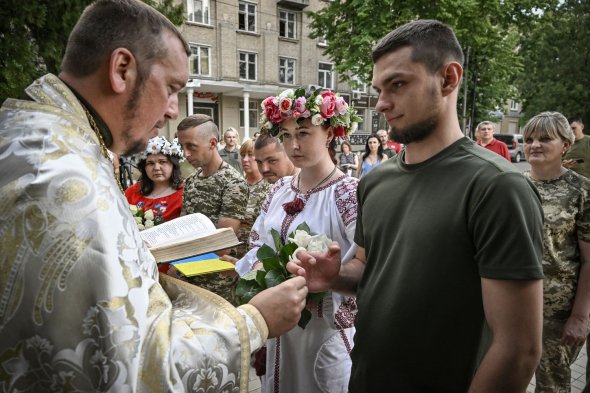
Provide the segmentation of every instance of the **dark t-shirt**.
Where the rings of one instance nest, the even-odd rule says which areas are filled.
[[[576,163],[571,169],[585,177],[590,179],[590,136],[585,135],[582,139],[576,140],[564,157],[565,160],[576,159],[582,159],[585,161],[581,163]]]
[[[428,160],[414,165],[403,164],[404,152],[376,168],[360,181],[358,194],[359,206],[355,242],[366,249],[367,264],[357,292],[358,311],[350,388],[350,392],[466,392],[477,366],[484,321],[480,278],[521,280],[542,278],[543,217],[539,197],[530,182],[501,156],[477,147],[468,138],[463,138]]]

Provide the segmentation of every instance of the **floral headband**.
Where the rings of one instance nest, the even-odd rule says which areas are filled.
[[[336,93],[326,89],[315,89],[307,98],[305,89],[286,89],[277,96],[267,97],[261,104],[263,111],[260,118],[262,129],[274,136],[278,135],[280,123],[291,118],[300,121],[309,117],[313,125],[333,126],[335,137],[345,137],[358,129],[358,122],[362,120],[357,114],[356,110],[348,105],[345,100]]]
[[[151,138],[148,142],[147,147],[142,156],[143,156],[144,160],[148,155],[155,154],[162,154],[164,155],[178,158],[182,162],[184,158],[183,151],[176,137],[171,143],[164,137],[158,136]]]

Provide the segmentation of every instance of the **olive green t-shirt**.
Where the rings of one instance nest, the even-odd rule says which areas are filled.
[[[585,177],[590,179],[590,136],[585,135],[582,139],[576,140],[564,157],[565,160],[576,159],[582,159],[585,161],[582,163],[576,163],[571,169]]]
[[[482,302],[481,279],[516,280],[542,279],[543,219],[539,196],[529,181],[501,156],[477,146],[470,139],[462,138],[425,162],[413,165],[404,164],[404,152],[376,168],[360,181],[358,192],[359,206],[355,242],[365,249],[367,263],[357,293],[358,311],[352,361],[350,392],[466,392],[476,369],[485,321]]]

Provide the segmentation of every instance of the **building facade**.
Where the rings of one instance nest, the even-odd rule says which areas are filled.
[[[334,65],[324,53],[327,44],[320,39],[309,39],[309,27],[310,19],[306,12],[318,11],[329,3],[323,0],[183,0],[186,13],[186,23],[179,29],[190,45],[192,53],[189,60],[190,79],[179,98],[180,119],[170,122],[167,129],[162,132],[170,137],[174,135],[178,122],[188,115],[195,113],[202,113],[212,116],[222,132],[229,127],[235,127],[239,132],[241,141],[257,132],[262,100],[287,88],[304,87],[312,85],[330,88],[338,93],[355,106],[364,120],[359,126],[356,139],[361,139],[378,128],[380,116],[373,110],[376,97],[371,97],[366,86],[352,88],[348,83],[339,82]]]

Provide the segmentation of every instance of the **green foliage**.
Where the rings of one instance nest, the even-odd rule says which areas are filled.
[[[238,282],[236,289],[236,295],[240,300],[241,304],[247,304],[252,298],[265,289],[278,285],[294,275],[287,272],[286,266],[294,252],[298,247],[296,243],[288,241],[284,244],[281,239],[279,232],[271,228],[271,234],[276,248],[278,252],[266,244],[262,245],[257,252],[256,256],[263,265],[263,269],[252,271],[242,276]],[[306,308],[302,312],[298,324],[303,330],[311,319],[311,312]],[[307,297],[307,301],[320,301],[325,295],[325,293],[309,293]],[[309,234],[311,234],[309,227],[306,223],[302,223],[295,230],[305,230]],[[291,233],[287,238],[293,238],[295,233]]]
[[[49,72],[58,74],[69,34],[85,7],[90,4],[92,0],[26,0],[22,1],[12,0],[5,0],[0,8],[0,103],[9,97],[21,97],[25,88],[35,79]],[[178,25],[183,23],[184,12],[182,3],[175,6],[173,0],[164,0],[154,7]],[[155,4],[153,0],[144,1],[151,5]]]
[[[524,71],[518,81],[518,87],[522,94],[525,113],[525,120],[543,111],[559,111],[567,117],[580,116],[588,123],[590,122],[590,71],[590,2],[569,0],[559,3],[555,10],[545,13],[523,32],[520,49],[520,53],[524,59]]]
[[[341,79],[348,80],[355,74],[366,82],[370,82],[372,71],[371,50],[378,40],[400,25],[420,18],[441,20],[453,28],[466,53],[469,47],[469,62],[466,66],[464,83],[468,84],[468,107],[464,109],[467,115],[472,112],[474,89],[476,106],[476,122],[487,116],[489,111],[495,110],[518,95],[513,82],[522,69],[522,59],[516,49],[521,28],[526,29],[528,25],[542,10],[550,7],[555,0],[534,1],[530,0],[419,0],[408,2],[397,0],[382,0],[376,1],[350,0],[330,2],[328,6],[316,13],[308,13],[312,20],[310,25],[312,38],[324,36],[329,44],[325,52],[333,61]],[[461,87],[458,112],[463,114],[463,88]]]

